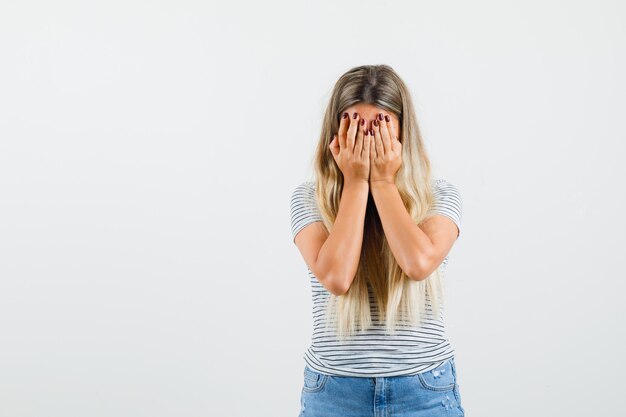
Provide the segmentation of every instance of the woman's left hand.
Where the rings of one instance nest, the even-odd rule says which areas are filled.
[[[370,142],[371,146],[370,151],[370,186],[378,182],[387,182],[395,185],[395,176],[402,163],[402,145],[397,136],[390,117],[379,113],[378,117],[372,124],[372,128],[374,135]]]

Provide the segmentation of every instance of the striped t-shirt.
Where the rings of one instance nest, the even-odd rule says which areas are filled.
[[[441,305],[441,320],[436,320],[433,316],[429,298],[426,293],[426,317],[422,319],[422,326],[397,327],[395,336],[385,333],[384,324],[376,325],[378,317],[378,308],[370,292],[370,300],[372,319],[375,325],[366,330],[362,330],[342,344],[335,334],[327,332],[325,328],[326,322],[325,312],[326,302],[331,294],[307,268],[312,291],[313,332],[310,344],[303,357],[309,367],[321,373],[340,376],[367,377],[387,377],[401,375],[413,375],[434,369],[455,355],[455,351],[448,340],[445,330],[443,305]],[[315,199],[315,181],[305,181],[297,186],[292,192],[290,204],[292,238],[295,244],[295,238],[299,231],[313,222],[322,221]],[[432,180],[433,193],[436,201],[429,214],[442,214],[453,220],[460,230],[462,207],[461,195],[453,184],[443,179]],[[442,263],[442,271],[445,271],[448,261],[447,255]]]

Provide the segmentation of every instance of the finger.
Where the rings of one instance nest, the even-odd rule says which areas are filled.
[[[375,138],[376,146],[377,156],[381,158],[385,156],[385,150],[379,128],[380,124],[375,120],[373,129],[373,133]]]
[[[402,145],[400,141],[396,139],[395,138],[392,142],[392,148],[394,152],[401,155],[402,153]]]
[[[354,150],[354,154],[358,156],[360,156],[361,153],[363,148],[363,144],[364,128],[360,127],[357,132],[357,133]],[[364,124],[364,119],[361,119],[360,125]]]
[[[373,128],[372,128],[369,135],[370,137],[370,157],[372,161],[378,157],[378,150],[376,146],[376,142]]]
[[[371,147],[371,135],[369,135],[369,129],[366,128],[365,131],[363,147],[363,151],[361,155],[363,159],[363,160],[367,161],[370,159]]]
[[[390,116],[386,115],[385,114],[385,119],[390,136],[391,139],[399,141],[400,139],[397,135],[394,124],[393,124]]]
[[[386,153],[390,152],[392,148],[391,137],[388,127],[387,122],[382,113],[379,113],[378,120],[380,133]]]
[[[395,152],[401,153],[402,145],[400,139],[397,135],[394,124],[393,124],[390,116],[386,115],[385,118],[391,141],[391,149]]]
[[[350,122],[350,115],[346,112],[344,112],[341,118],[337,135],[338,139],[338,145],[344,147],[345,145],[345,139],[342,144],[341,142],[340,144],[342,138],[345,138]]]
[[[331,152],[334,156],[336,156],[339,150],[339,144],[337,139],[337,135],[335,134],[329,145],[329,148]]]
[[[345,147],[351,151],[355,150],[354,149],[355,139],[358,128],[360,122],[360,118],[358,113],[354,112],[351,119],[350,118],[350,123],[344,143],[343,143]]]

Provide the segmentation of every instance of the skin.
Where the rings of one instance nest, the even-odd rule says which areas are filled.
[[[332,232],[328,233],[321,222],[314,222],[304,228],[295,238],[295,242],[310,270],[327,290],[336,295],[343,295],[348,291],[357,271],[364,233],[365,214],[368,195],[372,194],[389,246],[398,264],[408,277],[415,280],[425,280],[441,263],[455,242],[459,232],[454,222],[446,216],[436,215],[416,226],[403,204],[395,182],[395,176],[402,163],[402,145],[398,139],[400,130],[399,121],[395,115],[371,104],[360,103],[345,109],[350,117],[341,119],[339,130],[328,147],[344,176],[344,188]]]

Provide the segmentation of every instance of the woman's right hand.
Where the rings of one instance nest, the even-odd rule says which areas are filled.
[[[329,146],[334,159],[344,176],[344,181],[348,182],[353,180],[369,182],[370,168],[370,145],[371,135],[366,134],[367,128],[365,119],[361,119],[359,114],[355,112],[352,116],[342,117],[338,131],[334,136]]]

